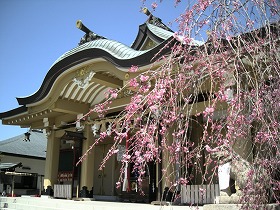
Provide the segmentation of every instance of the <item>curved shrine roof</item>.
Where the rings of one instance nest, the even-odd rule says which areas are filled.
[[[65,53],[56,60],[52,66],[59,62],[60,61],[74,54],[85,50],[94,49],[98,49],[104,51],[108,53],[116,59],[123,60],[127,60],[132,59],[148,52],[150,50],[136,50],[132,48],[134,47],[129,47],[117,41],[106,39],[100,39],[92,41],[91,41],[84,44],[76,47],[69,51]],[[150,33],[157,37],[161,39],[162,40],[156,40],[161,42],[173,37],[173,33],[169,31],[167,31],[161,28],[148,23],[145,23],[147,24],[143,24],[148,28]],[[122,67],[127,67],[127,65],[123,64],[124,66]]]
[[[163,48],[167,42],[173,39],[173,33],[152,25],[148,23],[146,23],[149,33],[155,34],[153,35],[161,38],[163,41],[152,48],[147,50],[136,50],[121,43],[113,40],[104,39],[100,39],[88,42],[78,46],[65,53],[56,60],[50,68],[40,88],[37,92],[30,96],[19,98],[17,98],[19,105],[25,105],[30,103],[34,103],[40,100],[45,97],[51,88],[54,82],[58,76],[71,67],[80,63],[93,59],[98,58],[102,58],[106,60],[116,66],[121,68],[125,68],[129,69],[132,65],[139,66],[144,66],[149,64],[153,62],[157,58],[161,55],[168,53],[170,49],[163,49]],[[155,56],[162,48],[163,50],[155,58]]]
[[[126,69],[128,70],[133,65],[141,67],[150,64],[160,56],[169,52],[170,49],[163,49],[167,42],[171,41],[173,38],[173,32],[166,30],[147,22],[139,26],[139,32],[134,42],[131,47],[128,46],[116,41],[107,39],[99,39],[87,42],[68,51],[59,57],[50,68],[44,79],[40,88],[32,95],[25,97],[17,97],[18,104],[23,106],[1,113],[0,114],[1,119],[23,113],[27,111],[27,104],[35,103],[47,96],[57,78],[63,73],[70,68],[86,61],[94,59],[101,58],[112,64],[118,68]],[[136,49],[133,44],[138,43],[137,47],[140,48],[146,43],[147,37],[155,43],[154,46],[149,49],[143,50]],[[156,53],[158,57],[155,57]]]
[[[28,114],[28,105],[34,103],[38,102],[44,99],[50,91],[54,84],[61,75],[72,67],[75,67],[80,64],[96,59],[102,59],[116,67],[114,70],[120,70],[115,74],[121,74],[127,72],[129,68],[133,65],[141,67],[142,66],[149,65],[155,61],[162,55],[170,53],[170,48],[164,48],[168,42],[178,42],[173,37],[174,33],[170,30],[153,24],[147,22],[139,26],[138,34],[134,42],[131,47],[129,47],[117,41],[105,39],[99,39],[87,42],[72,49],[65,53],[56,60],[50,68],[39,90],[32,95],[25,97],[17,98],[20,107],[6,112],[0,113],[0,119],[12,117],[19,115]],[[82,95],[78,96],[76,93],[80,91],[87,97],[85,91],[88,91],[88,88],[83,91],[77,89],[73,91],[75,84],[72,82],[67,85],[68,89],[59,90],[61,97],[72,101],[82,97]],[[109,87],[95,83],[94,82],[91,91],[87,94],[91,94],[99,88],[100,91],[98,92],[99,96],[104,98],[104,90]],[[201,46],[203,43],[195,41],[190,45],[194,46]],[[93,102],[92,100],[82,100],[83,103]],[[264,29],[256,33],[266,34]],[[275,32],[279,33],[278,26],[270,26],[278,29]],[[243,35],[248,38],[252,32]],[[207,44],[211,46],[211,39],[205,43]],[[117,78],[111,78],[113,81],[114,79],[121,81]],[[99,76],[104,78],[104,75]],[[110,79],[108,76],[106,79]],[[98,88],[94,88],[96,85]],[[94,79],[96,75],[92,78]]]

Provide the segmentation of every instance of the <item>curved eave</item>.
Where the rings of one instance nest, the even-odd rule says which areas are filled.
[[[168,31],[161,28],[148,23],[146,23],[141,25],[140,24],[137,36],[131,47],[136,50],[142,49],[141,48],[145,42],[148,36],[150,38],[157,43],[160,43],[173,36],[173,32]]]
[[[154,61],[164,54],[166,54],[171,50],[168,48],[164,48],[167,42],[171,41],[171,37],[155,47],[149,50],[145,51],[137,51],[130,48],[118,42],[110,40],[96,40],[77,47],[61,56],[52,66],[48,72],[39,90],[32,95],[22,98],[17,98],[19,105],[25,105],[37,102],[41,100],[46,97],[48,93],[51,89],[57,78],[64,72],[68,69],[74,66],[93,59],[102,58],[106,60],[116,66],[120,68],[125,68],[129,69],[132,65],[136,65],[140,67],[147,65]],[[156,53],[158,55],[155,57]]]
[[[11,116],[16,116],[24,113],[27,112],[28,108],[25,106],[20,106],[20,107],[10,110],[9,111],[0,113],[0,119],[2,120]]]

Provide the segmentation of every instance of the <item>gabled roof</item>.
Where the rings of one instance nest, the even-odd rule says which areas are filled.
[[[135,49],[136,50],[140,50],[144,48],[146,42],[149,40],[153,41],[155,44],[156,45],[170,38],[171,37],[173,37],[174,32],[170,30],[166,30],[162,28],[155,25],[148,23],[146,23],[141,25],[140,24],[138,34],[135,40],[131,46],[131,48]]]
[[[0,163],[0,171],[13,171],[16,169],[14,168],[21,167],[22,167],[22,163],[20,162],[18,163]]]
[[[46,157],[47,141],[46,135],[41,132],[33,130],[29,132],[30,134],[30,138],[29,136],[30,141],[24,141],[25,137],[25,134],[20,135],[10,138],[6,140],[0,141],[0,153],[13,156],[18,156],[30,158],[41,159],[45,159]]]

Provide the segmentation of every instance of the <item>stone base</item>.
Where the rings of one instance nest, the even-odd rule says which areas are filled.
[[[241,202],[239,202],[240,200],[240,196],[236,195],[237,194],[233,194],[230,196],[225,196],[227,195],[223,196],[224,195],[218,197],[219,201],[219,204],[237,204]]]
[[[71,200],[78,201],[95,201],[95,199],[93,198],[74,198]]]
[[[151,204],[154,205],[166,206],[170,206],[172,203],[171,202],[163,201],[152,201]]]
[[[48,195],[41,195],[40,198],[45,199],[53,199],[53,197]]]

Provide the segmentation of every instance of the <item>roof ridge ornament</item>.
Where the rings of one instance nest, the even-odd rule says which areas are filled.
[[[83,36],[78,44],[79,45],[81,45],[87,42],[88,42],[99,39],[106,39],[106,38],[95,33],[89,29],[83,24],[81,20],[77,20],[76,23],[76,27],[86,33],[85,34],[84,36]]]
[[[168,31],[173,32],[168,26],[164,24],[160,18],[156,17],[149,11],[147,7],[143,7],[145,8],[142,8],[142,12],[148,16],[148,20],[145,22],[147,22],[163,29]]]

